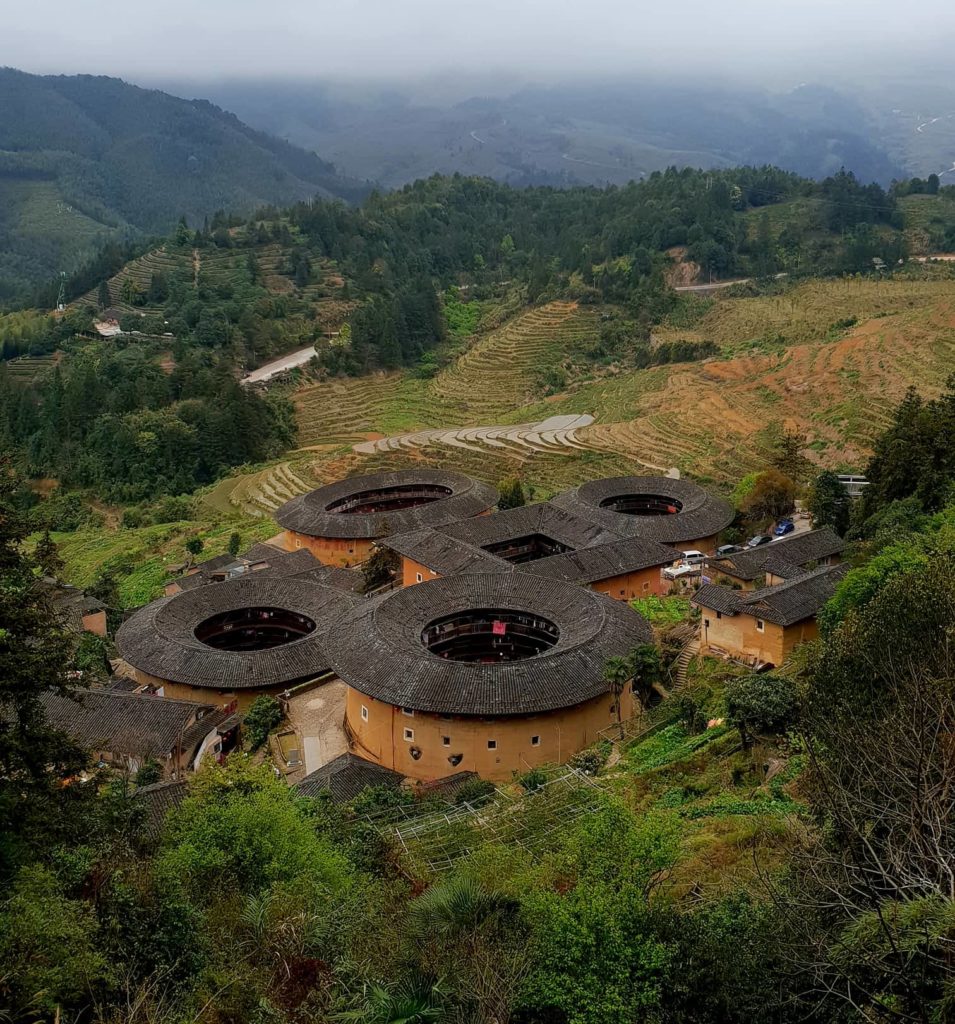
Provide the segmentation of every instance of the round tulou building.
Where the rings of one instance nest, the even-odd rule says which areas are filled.
[[[734,513],[729,503],[689,481],[664,477],[619,477],[594,480],[556,496],[551,502],[566,511],[597,524],[622,537],[639,538],[696,549],[710,554],[715,550],[717,535],[733,521]]]
[[[649,625],[629,607],[583,587],[518,573],[476,574],[441,578],[365,601],[348,612],[331,630],[325,642],[331,667],[347,685],[346,728],[355,754],[420,781],[438,779],[458,771],[473,771],[488,779],[505,779],[541,763],[561,763],[592,743],[617,720],[615,704],[603,674],[607,658],[626,655],[636,646],[653,641]],[[633,697],[628,688],[620,697],[622,718],[632,715]]]
[[[369,475],[343,480],[296,497],[278,509],[274,516],[283,529],[282,544],[286,550],[307,549],[325,565],[350,566],[367,560],[377,539],[484,514],[493,508],[499,498],[495,489],[462,473],[426,468]]]
[[[235,701],[241,711],[260,693],[278,694],[295,685],[315,678],[330,668],[324,644],[328,630],[362,600],[354,594],[309,580],[273,577],[262,574],[216,583],[162,598],[139,610],[120,627],[115,640],[127,674],[143,685],[149,685],[165,697],[217,703]]]

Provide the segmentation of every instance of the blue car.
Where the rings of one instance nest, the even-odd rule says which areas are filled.
[[[778,522],[774,530],[774,537],[782,537],[794,531],[795,527],[793,521],[790,519],[783,519]]]

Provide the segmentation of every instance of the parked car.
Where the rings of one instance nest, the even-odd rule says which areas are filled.
[[[751,549],[770,543],[772,541],[772,537],[768,535],[760,534],[752,537],[747,541],[746,548]]]
[[[663,571],[664,578],[672,580],[699,574],[706,557],[703,552],[694,549],[682,552],[682,558],[678,564],[666,567]]]
[[[697,576],[702,573],[702,563],[691,564],[682,562],[676,565],[666,567],[663,571],[663,577],[671,581],[689,577]]]
[[[715,553],[717,557],[722,558],[743,551],[744,549],[741,545],[733,544],[726,544],[717,548]]]
[[[790,519],[786,518],[779,521],[773,531],[774,537],[779,538],[785,536],[794,531],[795,527],[794,522]]]

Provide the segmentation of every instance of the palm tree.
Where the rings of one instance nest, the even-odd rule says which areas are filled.
[[[411,978],[390,989],[376,984],[367,985],[362,1005],[352,1010],[344,1011],[334,1015],[333,1020],[360,1024],[437,1024],[446,1018],[446,1014],[442,1004],[444,994],[439,984],[428,985],[422,978]]]
[[[647,706],[649,695],[655,684],[659,682],[662,674],[662,667],[658,650],[653,644],[642,644],[632,650],[627,660],[634,691],[639,695],[642,703]]]
[[[469,876],[455,876],[435,885],[412,902],[408,922],[409,936],[416,942],[439,938],[444,940],[473,935],[476,929],[486,924],[499,922],[518,909],[516,902],[506,895],[490,890]]]
[[[411,905],[407,923],[407,940],[422,965],[448,979],[450,1002],[477,1024],[507,1024],[518,992],[530,966],[529,947],[517,900],[470,877],[453,876],[443,880],[417,898]]]
[[[624,733],[622,721],[622,695],[633,674],[630,659],[614,655],[606,661],[603,671],[603,677],[614,699],[614,706],[620,739],[624,739]]]

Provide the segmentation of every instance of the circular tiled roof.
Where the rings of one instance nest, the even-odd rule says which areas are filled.
[[[438,469],[423,468],[348,478],[296,497],[275,511],[275,518],[283,528],[308,536],[347,539],[372,539],[427,527],[432,527],[481,514],[493,508],[499,497],[495,488],[461,473]],[[415,506],[386,511],[349,514],[340,510],[350,497],[371,492],[412,488],[416,485],[443,492],[433,500]]]
[[[291,578],[260,577],[252,576],[202,587],[157,600],[134,614],[118,630],[116,641],[120,656],[136,669],[170,682],[227,690],[289,684],[316,676],[329,667],[324,643],[329,627],[360,602],[358,596],[320,584]],[[257,651],[233,651],[216,649],[197,639],[195,628],[218,614],[246,609],[281,609],[314,622],[314,631],[279,646]]]
[[[689,481],[664,477],[618,477],[591,481],[551,499],[553,504],[602,526],[623,537],[638,537],[665,543],[681,543],[709,537],[726,528],[734,519],[734,512],[729,503]],[[615,499],[640,496],[655,499],[671,499],[675,511],[670,514],[632,514],[616,510],[610,505]]]
[[[440,578],[367,601],[348,614],[329,633],[326,644],[332,668],[354,689],[389,704],[435,713],[492,716],[536,713],[574,706],[608,691],[602,674],[608,657],[627,654],[637,645],[653,642],[652,632],[645,620],[626,605],[574,584],[536,578],[521,573],[474,574]],[[426,648],[421,635],[428,625],[454,614],[489,609],[537,615],[555,625],[560,633],[554,645],[537,655],[519,660],[488,663],[444,659]]]

